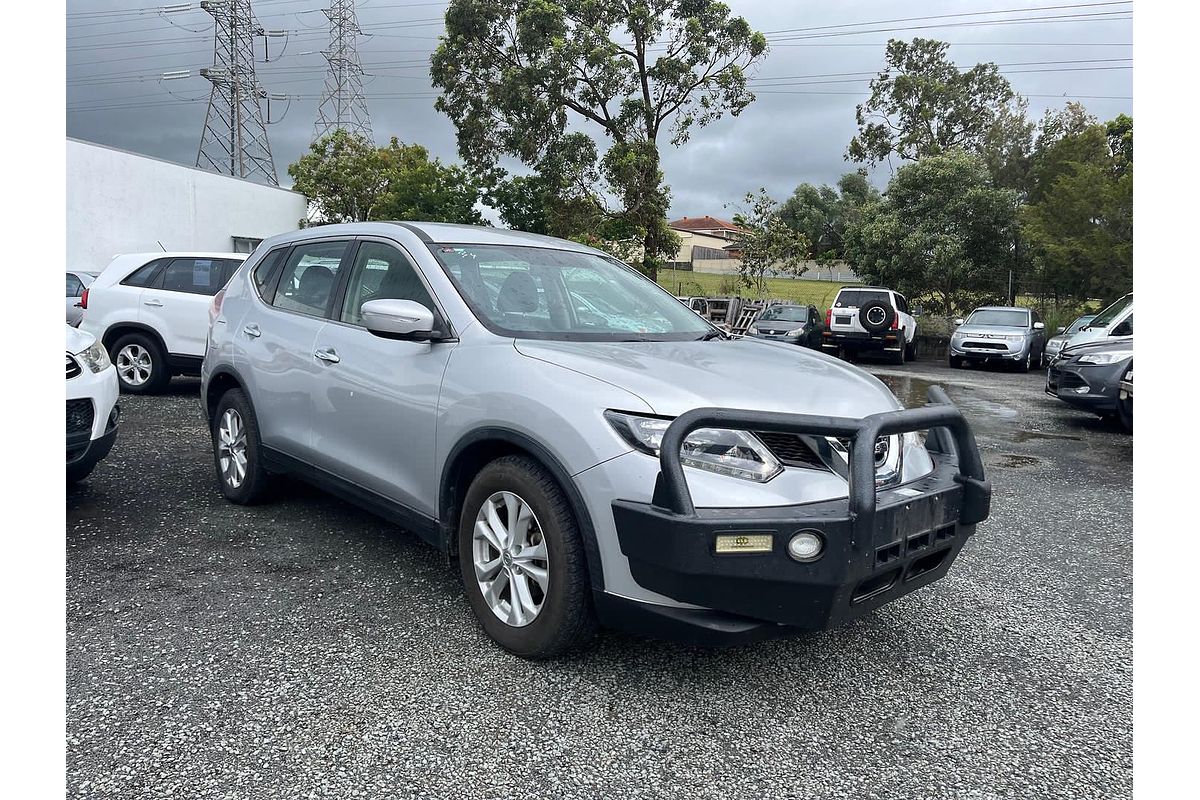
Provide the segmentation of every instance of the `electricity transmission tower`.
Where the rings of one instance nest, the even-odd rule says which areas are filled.
[[[267,92],[258,84],[255,71],[254,38],[265,34],[253,17],[250,0],[205,0],[199,5],[215,19],[213,67],[201,70],[201,75],[210,81],[212,86],[208,108],[195,166],[238,177],[262,180],[272,185],[278,184],[260,102]]]
[[[363,72],[357,50],[357,35],[362,32],[357,23],[353,0],[331,0],[330,8],[324,9],[330,25],[330,47],[323,53],[328,63],[328,69],[319,106],[314,138],[319,138],[339,128],[364,136],[370,141],[372,133],[362,82]]]

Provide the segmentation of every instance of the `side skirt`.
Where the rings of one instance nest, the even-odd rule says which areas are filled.
[[[366,510],[408,531],[416,533],[422,540],[435,547],[439,547],[441,543],[440,529],[437,521],[424,513],[386,498],[372,490],[341,478],[299,459],[263,445],[264,465],[268,471],[295,477]]]

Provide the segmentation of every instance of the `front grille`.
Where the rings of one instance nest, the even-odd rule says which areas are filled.
[[[66,379],[70,379],[82,373],[82,370],[79,364],[71,355],[67,354],[66,357]]]
[[[1057,388],[1066,389],[1072,389],[1085,386],[1087,384],[1082,377],[1075,373],[1066,371],[1061,371],[1058,377]]]
[[[816,452],[797,434],[782,432],[755,432],[755,434],[780,462],[786,466],[828,468]]]
[[[94,415],[92,400],[85,398],[80,399],[74,399],[66,401],[66,426],[68,435],[91,431]]]

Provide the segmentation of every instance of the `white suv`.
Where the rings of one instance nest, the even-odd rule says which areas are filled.
[[[173,374],[198,374],[205,351],[212,297],[225,285],[245,259],[247,254],[225,253],[144,253],[118,255],[84,292],[79,302],[84,314],[79,328],[94,335],[107,349],[116,366],[121,389],[134,393],[149,393],[163,389]]]
[[[904,296],[886,287],[842,287],[826,317],[826,329],[822,336],[822,347],[826,352],[849,355],[868,350],[882,351],[891,356],[893,363],[901,364],[916,357],[917,320],[909,313],[908,302]]]
[[[66,325],[66,478],[68,483],[75,483],[87,477],[98,462],[108,454],[117,436],[117,422],[119,415],[117,378],[107,352],[93,336]]]

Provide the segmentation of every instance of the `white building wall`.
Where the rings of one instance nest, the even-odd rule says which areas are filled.
[[[226,252],[234,251],[233,237],[260,239],[298,228],[307,211],[307,199],[298,193],[69,138],[67,142],[67,267],[101,270],[118,253],[147,252],[162,250]]]

